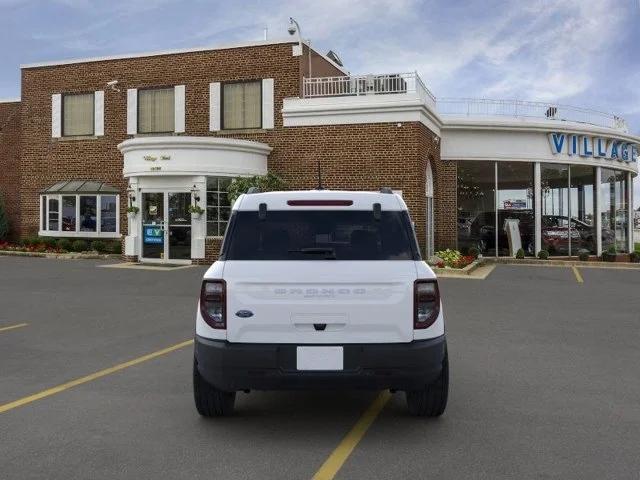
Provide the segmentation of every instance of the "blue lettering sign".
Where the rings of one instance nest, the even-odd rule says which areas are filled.
[[[601,157],[605,157],[607,153],[606,144],[606,140],[600,137],[596,139],[596,146],[594,154],[594,156]]]
[[[591,137],[586,136],[582,136],[581,139],[580,146],[581,144],[580,152],[580,156],[586,157],[589,156],[593,156],[593,152],[592,143]]]
[[[562,153],[565,140],[565,134],[553,133],[549,135],[551,136],[550,137],[552,149],[554,154]]]
[[[163,229],[157,226],[144,226],[143,230],[144,244],[163,244],[164,240],[163,235]]]

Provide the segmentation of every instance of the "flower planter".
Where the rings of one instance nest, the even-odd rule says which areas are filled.
[[[192,220],[197,220],[201,218],[202,214],[200,213],[191,213],[191,216]]]

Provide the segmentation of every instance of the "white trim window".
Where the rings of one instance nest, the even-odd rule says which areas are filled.
[[[262,83],[259,79],[254,81],[231,82],[222,84],[222,126],[223,130],[247,129],[258,129],[262,127]]]
[[[120,237],[119,226],[119,195],[111,193],[105,194],[75,194],[71,193],[51,194],[41,194],[41,223],[40,236],[73,237],[85,238],[89,237],[116,238]]]
[[[56,94],[52,95],[52,137],[56,138],[75,137],[87,137],[100,136],[104,135],[104,91],[97,91],[95,92],[73,93]]]
[[[207,222],[207,237],[220,237],[224,235],[231,211],[231,206],[227,194],[228,187],[231,182],[231,177],[207,177],[207,200],[206,204]]]

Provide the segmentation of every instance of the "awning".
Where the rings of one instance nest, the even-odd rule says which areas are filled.
[[[53,193],[58,194],[119,194],[120,190],[117,188],[100,181],[86,180],[71,180],[59,182],[41,191],[41,194],[49,194]]]

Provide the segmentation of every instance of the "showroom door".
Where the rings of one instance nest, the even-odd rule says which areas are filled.
[[[191,216],[188,210],[191,199],[191,194],[186,192],[142,192],[142,236],[141,260],[150,262],[175,263],[185,263],[191,261]]]
[[[188,209],[191,202],[191,193],[180,192],[178,193],[168,193],[168,253],[167,258],[170,260],[191,260],[191,215]]]

